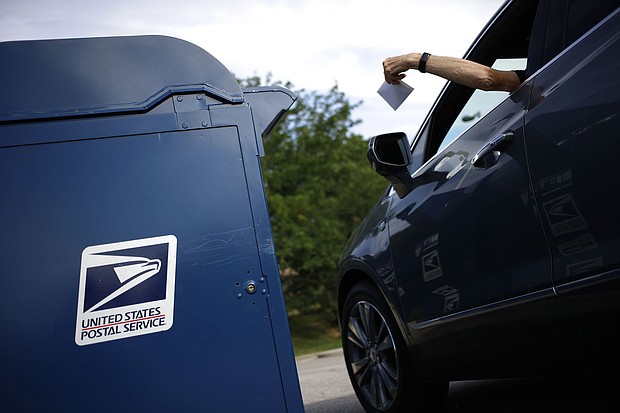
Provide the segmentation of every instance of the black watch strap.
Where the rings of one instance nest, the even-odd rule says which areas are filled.
[[[418,67],[419,72],[424,73],[426,73],[426,64],[428,59],[431,55],[428,53],[424,52],[420,60]]]

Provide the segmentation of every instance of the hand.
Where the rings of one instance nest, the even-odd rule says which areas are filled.
[[[385,81],[389,84],[400,84],[400,80],[406,77],[405,72],[411,68],[410,63],[410,55],[400,55],[402,56],[388,57],[383,61],[383,65]]]

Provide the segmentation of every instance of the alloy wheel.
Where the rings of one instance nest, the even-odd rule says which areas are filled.
[[[347,329],[347,344],[348,360],[357,385],[367,402],[374,408],[381,411],[389,410],[394,403],[397,395],[398,385],[398,362],[396,348],[392,334],[384,318],[380,312],[373,304],[366,301],[359,301],[351,309],[348,320]]]

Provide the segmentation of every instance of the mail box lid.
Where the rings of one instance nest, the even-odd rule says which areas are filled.
[[[243,94],[235,78],[225,66],[210,54],[196,45],[176,38],[164,36],[126,36],[77,39],[14,41],[0,43],[0,97],[0,122],[8,122],[57,117],[80,116],[118,112],[138,112],[147,110],[173,93],[204,91],[226,102],[234,103],[243,102]]]

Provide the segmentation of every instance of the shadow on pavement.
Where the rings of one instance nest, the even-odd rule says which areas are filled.
[[[581,412],[616,413],[620,411],[620,377],[610,379],[570,379],[555,380],[545,379],[493,380],[458,382],[451,383],[449,394],[442,413],[524,413]],[[346,396],[313,403],[305,406],[305,413],[365,413],[354,395]]]
[[[452,382],[442,413],[525,413],[585,412],[606,413],[620,413],[620,375],[614,372],[607,376],[581,376],[557,378],[484,380]],[[305,413],[365,413],[353,392],[344,365],[344,361],[340,350],[333,351],[298,359],[302,388],[304,392]]]
[[[448,397],[443,412],[475,413],[515,413],[519,412],[538,413],[561,412],[559,411],[608,413],[620,411],[620,392],[618,386],[620,382],[620,376],[606,378],[602,377],[580,377],[560,379],[520,379],[455,382],[451,383]]]

